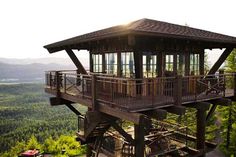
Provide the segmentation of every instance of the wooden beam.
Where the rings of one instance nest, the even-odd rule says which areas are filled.
[[[72,103],[66,103],[65,105],[72,111],[77,115],[81,115],[81,113],[75,108],[70,104]]]
[[[143,122],[138,123],[140,124],[134,126],[134,130],[135,142],[135,157],[144,157],[144,151],[145,147],[144,136],[145,135],[144,126]]]
[[[232,101],[230,99],[224,98],[218,98],[220,99],[209,100],[208,102],[212,104],[220,105],[221,106],[230,106]]]
[[[167,112],[179,115],[184,115],[186,111],[186,108],[183,106],[169,106],[171,107],[166,107],[161,109],[168,111]]]
[[[83,74],[87,74],[86,70],[85,69],[78,59],[74,53],[71,49],[65,49],[65,50],[75,65],[80,73]]]
[[[135,72],[135,78],[142,78],[143,74],[142,67],[143,63],[142,65],[142,52],[136,51],[134,51],[133,54],[134,54],[134,58]]]
[[[94,73],[92,76],[92,111],[94,111],[98,109],[98,106],[97,103],[98,105],[97,100],[97,94],[96,81],[97,83],[96,79],[96,75]]]
[[[204,59],[205,55],[204,49],[202,53],[201,51],[199,54],[199,69],[200,75],[204,75],[204,68],[205,62],[204,61],[205,57]]]
[[[167,111],[163,109],[157,109],[148,111],[141,112],[151,118],[153,118],[157,120],[161,120],[166,119],[167,115]]]
[[[136,43],[135,36],[133,35],[128,35],[128,45],[130,46],[134,46]]]
[[[110,107],[107,105],[99,104],[99,111],[115,117],[128,121],[133,122],[135,124],[139,124],[141,120],[145,117],[145,115],[140,113],[132,113],[128,112],[113,108],[114,107]]]
[[[206,117],[206,120],[208,123],[213,114],[217,106],[217,104],[213,104],[210,109]]]
[[[184,103],[185,107],[193,108],[197,109],[208,110],[211,104],[212,103],[206,102],[198,102],[194,103],[185,104]]]
[[[189,52],[185,52],[185,76],[189,76],[190,74],[190,53]]]
[[[164,56],[165,58],[164,52],[159,52],[157,55],[157,67],[158,77],[163,77],[164,75],[164,68],[165,64],[164,66],[165,61],[164,58],[165,60]]]
[[[92,54],[93,53],[89,52],[89,66],[90,72],[93,72],[93,59]]]
[[[196,113],[197,123],[197,130],[196,134],[197,140],[197,144],[196,148],[199,150],[203,150],[204,152],[205,148],[205,136],[206,120],[206,110],[201,109],[197,109],[197,115]]]
[[[55,97],[51,97],[49,98],[50,104],[50,105],[55,106],[60,105],[71,104],[72,102],[68,100],[62,99],[64,98]]]
[[[208,75],[214,74],[220,67],[232,51],[234,49],[230,47],[231,48],[226,48],[222,54],[216,62],[212,67],[208,73]]]
[[[147,117],[143,114],[139,113],[132,113],[111,107],[107,105],[101,104],[103,103],[98,103],[98,111],[99,111],[112,116],[115,117],[131,122],[133,122],[135,124],[139,124],[140,121],[145,117]],[[79,103],[90,108],[92,108],[91,104],[91,100],[82,99],[78,97],[72,96],[66,93],[61,93],[61,98],[65,99],[66,100],[70,100],[74,102],[72,103]],[[50,93],[55,95],[55,91],[50,89],[45,89],[46,92]],[[62,104],[56,104],[59,105],[64,105]]]
[[[186,139],[188,141],[196,142],[197,140],[197,138],[196,137],[191,135],[187,135],[183,133],[178,132],[174,132],[173,136],[174,134],[176,138]],[[217,143],[206,141],[205,140],[205,145],[208,147],[212,148],[216,148],[217,147]]]
[[[106,68],[105,57],[105,53],[102,53],[102,73],[106,73]]]
[[[117,76],[120,77],[121,77],[122,73],[121,75],[121,65],[122,67],[121,62],[121,52],[117,52]]]
[[[112,122],[112,127],[122,135],[128,142],[133,144],[134,142],[134,140],[130,134],[129,134],[124,130],[123,129],[123,128],[119,126],[115,121],[113,124]]]

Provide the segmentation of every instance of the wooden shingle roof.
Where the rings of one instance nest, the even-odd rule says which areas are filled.
[[[221,34],[203,30],[174,24],[148,19],[142,19],[130,23],[126,25],[120,25],[100,30],[82,35],[51,44],[44,46],[45,48],[49,50],[49,52],[54,52],[62,50],[66,47],[70,47],[70,45],[74,45],[79,44],[85,42],[104,39],[128,34],[153,36],[160,37],[164,37],[176,39],[197,40],[197,41],[212,42],[227,44],[231,44],[235,46],[236,48],[236,37]]]

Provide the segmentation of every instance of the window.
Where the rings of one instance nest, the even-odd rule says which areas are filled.
[[[134,57],[133,52],[123,52],[125,53],[121,53],[121,75],[124,77],[135,77],[135,72],[134,61]]]
[[[180,75],[184,75],[185,73],[185,58],[184,54],[179,54],[181,55],[177,55],[177,74]]]
[[[166,55],[166,59],[165,62],[166,60],[165,65],[165,70],[168,71],[173,71],[174,63],[174,55]]]
[[[107,74],[112,74],[117,75],[117,53],[106,53],[105,56],[105,60],[106,68],[105,70]]]
[[[143,77],[147,78],[156,77],[157,75],[157,67],[156,65],[157,59],[156,55],[153,55],[146,53],[143,56]]]
[[[199,54],[190,54],[190,75],[199,75]]]
[[[102,55],[100,54],[94,54],[92,55],[93,63],[93,72],[102,72]]]

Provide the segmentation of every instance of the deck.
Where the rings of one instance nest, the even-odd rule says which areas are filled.
[[[77,74],[76,71],[51,71],[46,73],[46,80],[45,91],[52,94],[74,102],[78,102],[90,107],[94,98],[99,103],[124,110],[133,111],[139,111],[170,106],[202,101],[226,97],[230,97],[234,96],[235,78],[233,73],[228,74],[214,75],[205,77],[203,76],[167,77],[149,78],[139,79],[123,78],[119,78],[109,75],[87,75]]]

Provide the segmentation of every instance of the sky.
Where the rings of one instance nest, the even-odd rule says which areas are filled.
[[[120,24],[125,24],[129,22],[143,18],[148,18],[173,23],[202,29],[229,35],[236,36],[236,0],[198,0],[196,1],[190,0],[116,0],[118,1],[111,0],[0,0],[0,57],[11,58],[27,58],[60,57],[67,57],[63,51],[55,54],[49,54],[43,47],[44,45],[93,31]],[[213,58],[217,58],[220,53],[213,53]],[[85,53],[76,52],[77,55],[83,56]]]

